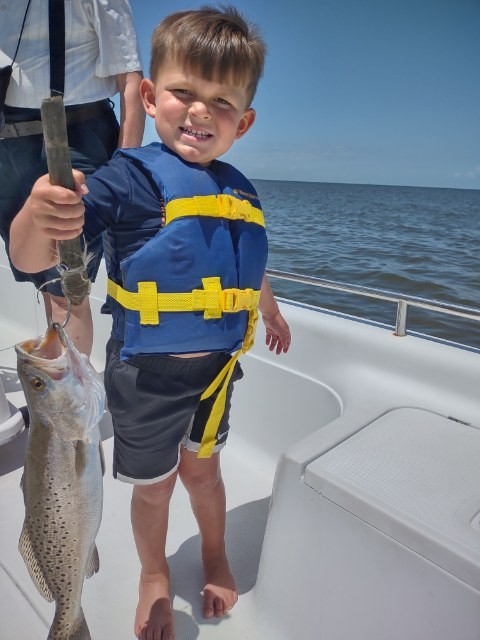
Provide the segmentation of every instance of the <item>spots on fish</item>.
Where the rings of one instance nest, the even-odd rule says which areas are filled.
[[[73,490],[72,483],[56,487],[49,467],[45,468],[46,490],[41,498],[31,505],[25,519],[24,529],[28,532],[27,540],[22,534],[20,542],[20,549],[34,582],[41,594],[49,600],[56,600],[56,613],[49,638],[62,640],[66,637],[77,637],[72,634],[83,624],[79,617],[80,599],[87,558],[83,549],[84,562],[79,561],[78,554],[81,549],[81,542],[75,532],[81,532],[81,524],[75,516],[75,507],[70,497]],[[89,634],[78,637],[90,638]]]
[[[64,640],[68,637],[68,640],[91,640],[91,636],[84,615],[83,610],[80,608],[77,618],[73,624],[66,625],[61,622],[60,617],[56,614],[48,636],[47,640]]]

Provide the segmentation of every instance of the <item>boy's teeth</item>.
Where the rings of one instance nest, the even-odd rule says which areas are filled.
[[[208,137],[209,135],[208,133],[202,132],[187,128],[183,128],[183,131],[188,134],[190,135],[194,135],[200,137]]]

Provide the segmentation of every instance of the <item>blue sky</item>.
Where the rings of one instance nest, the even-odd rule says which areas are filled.
[[[265,73],[254,101],[257,117],[254,128],[222,158],[238,166],[249,178],[467,188],[480,189],[480,0],[235,0],[232,4],[261,27],[269,49]],[[201,7],[206,1],[160,0],[130,0],[140,39],[145,68],[148,76],[150,35],[155,25],[166,15],[177,10]],[[149,118],[144,144],[156,138]]]

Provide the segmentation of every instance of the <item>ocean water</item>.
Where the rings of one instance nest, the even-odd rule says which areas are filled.
[[[269,238],[269,268],[293,272],[457,304],[480,308],[480,279],[479,255],[480,235],[480,190],[474,190],[253,180],[264,208]],[[309,286],[271,279],[272,288],[277,295],[371,319],[395,326],[396,304]],[[410,308],[408,315],[408,329],[480,348],[480,323],[428,311]]]

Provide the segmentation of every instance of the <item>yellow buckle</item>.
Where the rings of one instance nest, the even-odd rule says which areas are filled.
[[[253,289],[237,290],[239,289],[227,289],[222,291],[222,308],[225,313],[235,313],[242,310],[248,310],[252,307]]]
[[[230,195],[226,194],[218,194],[217,197],[220,215],[226,218],[236,220],[240,219],[246,222],[253,222],[255,218],[254,213],[254,209],[248,200],[241,200]]]
[[[226,289],[221,292],[222,298],[221,302],[223,311],[227,313],[232,313],[236,311],[238,307],[239,302],[238,298],[239,298],[236,291],[231,289]]]

